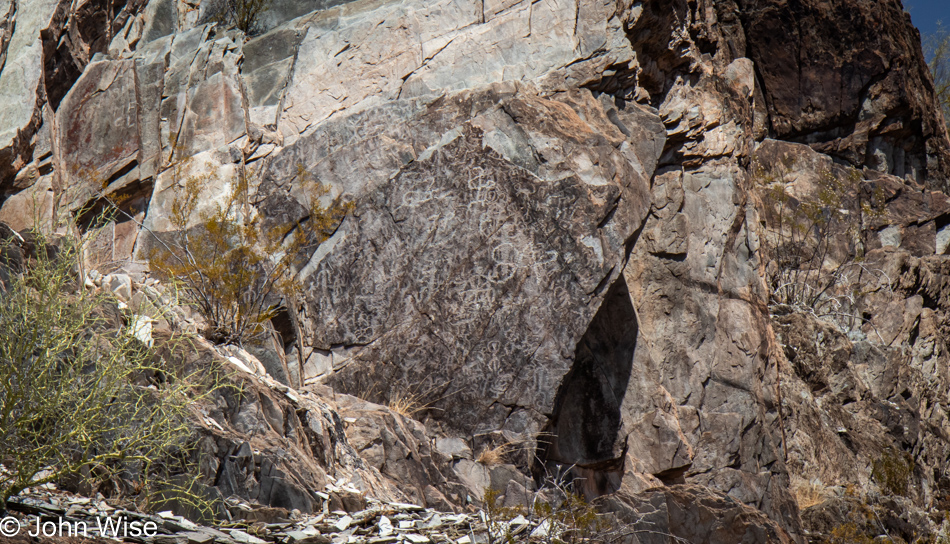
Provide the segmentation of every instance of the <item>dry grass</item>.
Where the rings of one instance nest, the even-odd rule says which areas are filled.
[[[422,395],[411,391],[394,390],[390,394],[388,404],[388,408],[394,412],[405,417],[413,418],[415,414],[426,409],[428,404],[422,402]]]
[[[440,390],[447,384],[431,385],[423,389],[418,385],[407,385],[401,380],[395,384],[391,386],[386,404],[389,409],[396,413],[405,417],[414,418],[421,412],[430,411],[441,411],[435,404],[447,398],[454,393],[440,394]],[[372,393],[376,388],[376,384],[369,389],[370,395],[360,398],[372,398]]]
[[[799,477],[792,477],[791,490],[801,510],[820,504],[830,497],[830,492],[826,485],[816,478],[811,480],[807,480]]]
[[[493,448],[484,448],[479,454],[476,461],[481,464],[489,467],[504,464],[506,460],[505,457],[515,449],[515,443],[507,442],[499,445]]]

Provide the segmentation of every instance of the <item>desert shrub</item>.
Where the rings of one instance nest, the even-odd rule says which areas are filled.
[[[883,216],[885,199],[882,191],[865,185],[861,173],[852,168],[843,177],[827,169],[819,172],[817,185],[810,194],[793,194],[791,170],[794,160],[787,158],[775,164],[764,165],[758,162],[753,165],[753,178],[763,190],[766,202],[766,227],[763,248],[768,266],[766,270],[771,304],[789,306],[797,311],[813,312],[820,317],[842,318],[846,321],[860,320],[854,312],[855,303],[862,293],[860,286],[883,279],[883,273],[864,266],[864,254],[869,242],[868,223]]]
[[[832,544],[874,544],[875,539],[869,536],[860,528],[855,524],[849,523],[835,527],[832,531],[829,542]]]
[[[506,507],[501,502],[502,492],[492,488],[488,488],[484,491],[483,498],[486,525],[490,544],[502,543],[506,544],[513,541],[515,536],[508,522],[513,519],[525,513],[527,509],[520,507]]]
[[[387,407],[394,412],[405,417],[412,418],[418,413],[427,409],[428,405],[424,403],[423,395],[406,390],[395,388],[390,393]]]
[[[639,541],[641,537],[652,538],[660,537],[664,542],[687,543],[687,540],[657,529],[653,523],[643,517],[622,522],[610,514],[599,512],[596,506],[587,502],[575,489],[571,476],[574,466],[557,466],[555,472],[545,474],[539,490],[525,493],[523,503],[506,506],[503,502],[514,503],[518,500],[502,501],[502,492],[492,488],[486,489],[483,495],[483,515],[489,544],[505,544],[529,541],[545,544],[571,544]],[[510,522],[519,517],[530,523],[529,527],[515,525]]]
[[[189,177],[181,181],[177,194],[172,203],[170,217],[173,229],[164,236],[153,235],[148,255],[151,269],[164,280],[179,282],[186,299],[195,306],[207,322],[205,337],[218,344],[239,344],[265,332],[264,324],[279,310],[274,300],[292,297],[303,288],[295,275],[297,261],[329,237],[351,207],[337,199],[327,208],[320,201],[330,188],[312,181],[301,168],[293,182],[307,189],[310,201],[306,217],[298,221],[267,225],[250,204],[249,181],[252,174],[243,169],[230,180],[230,190],[223,204],[217,204],[208,211],[199,211],[199,198],[203,187],[216,177],[213,173]]]
[[[915,466],[913,458],[908,453],[889,449],[884,452],[880,457],[872,462],[872,477],[884,490],[893,495],[904,496],[908,494]]]
[[[481,450],[475,461],[481,464],[490,467],[505,463],[505,458],[516,449],[515,444],[509,442],[505,442],[494,447],[488,446]]]
[[[806,480],[799,477],[793,477],[790,488],[801,510],[823,503],[830,495],[828,487],[818,479]]]
[[[939,21],[935,33],[924,35],[922,39],[923,50],[934,82],[937,100],[942,110],[945,121],[950,120],[950,31]]]
[[[623,534],[621,529],[611,526],[605,515],[600,514],[580,496],[570,492],[560,493],[557,502],[543,500],[538,496],[528,505],[513,507],[507,507],[500,504],[500,491],[488,489],[484,492],[485,517],[490,543],[508,543],[516,541],[510,521],[519,516],[532,520],[537,526],[531,534],[540,542],[572,544],[584,542],[604,542],[619,539]]]
[[[261,23],[261,16],[272,6],[273,0],[212,0],[206,10],[204,20],[216,22],[235,27],[249,35],[260,33],[263,29]]]
[[[111,489],[110,496],[128,492],[147,502],[160,490],[177,489],[186,493],[197,477],[188,475],[191,459],[189,413],[191,404],[209,391],[197,377],[180,371],[139,340],[124,320],[111,296],[84,288],[78,271],[82,245],[67,237],[53,243],[43,234],[32,235],[33,253],[11,274],[0,295],[0,502],[31,488],[51,482],[77,481],[91,490]]]

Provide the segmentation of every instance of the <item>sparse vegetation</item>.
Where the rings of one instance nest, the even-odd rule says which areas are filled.
[[[876,541],[871,537],[867,536],[856,524],[850,523],[833,528],[829,544],[872,544]]]
[[[820,504],[826,500],[830,495],[827,487],[818,479],[807,480],[797,477],[793,477],[790,488],[801,510]]]
[[[389,384],[388,394],[380,391],[380,383],[375,381],[358,381],[354,394],[358,397],[387,407],[392,411],[404,417],[417,419],[429,411],[441,411],[433,405],[449,396],[440,392],[446,387],[445,383],[437,384],[418,383],[412,384],[405,378],[392,380]]]
[[[476,461],[481,464],[489,467],[503,464],[507,455],[515,450],[514,444],[507,442],[493,447],[487,447],[481,451],[477,457]]]
[[[884,452],[879,458],[872,463],[872,478],[887,492],[893,495],[907,496],[912,483],[913,472],[915,467],[914,459],[908,453],[889,449]]]
[[[408,418],[413,418],[417,413],[426,409],[427,405],[422,402],[423,395],[410,391],[394,388],[389,395],[388,408],[394,412]]]
[[[189,410],[193,402],[212,391],[208,381],[181,369],[136,338],[111,296],[85,287],[78,269],[83,246],[68,236],[54,240],[35,232],[21,267],[8,258],[3,264],[7,276],[0,299],[0,503],[30,488],[54,482],[73,482],[78,488],[111,496],[125,496],[154,506],[161,496],[187,496],[197,477],[191,470]],[[5,256],[17,252],[15,237],[5,243]]]
[[[248,35],[253,35],[262,32],[261,17],[271,6],[274,0],[213,0],[207,10],[207,19],[227,25],[232,25]]]
[[[657,531],[652,523],[644,520],[635,520],[631,523],[623,523],[612,515],[599,512],[596,506],[587,502],[575,489],[570,477],[573,466],[559,466],[556,473],[546,475],[539,490],[525,493],[524,497],[505,498],[500,490],[489,488],[485,490],[483,497],[483,519],[488,529],[488,544],[508,544],[518,541],[530,541],[545,544],[565,544],[629,542],[634,535],[649,535],[662,538],[663,542],[687,543],[686,540],[662,531]],[[528,520],[534,528],[528,531]],[[523,499],[520,504],[513,504],[519,499]]]
[[[782,305],[823,317],[828,317],[849,329],[862,321],[855,311],[856,302],[863,293],[861,286],[883,280],[883,272],[869,269],[864,263],[864,256],[869,244],[869,223],[885,214],[883,192],[862,184],[863,178],[859,171],[851,169],[843,177],[830,170],[820,170],[815,188],[804,190],[794,185],[791,171],[795,160],[788,158],[776,164],[764,165],[756,162],[753,167],[754,180],[763,188],[767,202],[766,211],[765,254],[768,264],[766,271],[773,306]]]
[[[532,519],[538,523],[538,527],[531,533],[538,542],[550,543],[574,544],[584,542],[608,542],[621,536],[621,530],[611,526],[604,515],[598,514],[596,510],[579,496],[569,492],[562,493],[554,504],[536,497],[530,505],[507,507],[500,504],[500,491],[487,489],[484,495],[486,522],[490,543],[513,543],[520,527],[510,522],[520,516],[526,519]]]
[[[281,299],[293,297],[302,287],[296,275],[296,261],[327,239],[351,207],[338,199],[329,207],[322,206],[320,199],[329,192],[329,187],[313,182],[301,168],[294,182],[307,189],[310,202],[307,216],[299,221],[266,225],[250,205],[249,180],[253,174],[242,168],[229,182],[230,190],[223,203],[201,211],[199,205],[202,189],[215,180],[217,174],[209,173],[183,178],[184,165],[177,165],[178,193],[171,204],[170,219],[174,230],[166,235],[153,235],[148,257],[152,270],[165,280],[179,282],[186,296],[207,322],[206,337],[217,344],[238,344],[265,332],[264,323],[274,315]]]

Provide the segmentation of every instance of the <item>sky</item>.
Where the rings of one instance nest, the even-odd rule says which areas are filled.
[[[936,24],[938,20],[942,21],[945,27],[950,25],[950,0],[902,0],[906,11],[910,13],[913,24],[920,30],[922,34],[932,33],[936,28]]]

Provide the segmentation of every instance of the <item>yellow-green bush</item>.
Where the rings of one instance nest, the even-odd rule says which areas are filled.
[[[872,462],[872,477],[884,490],[893,495],[907,496],[915,467],[914,459],[908,453],[888,449],[880,457]]]
[[[208,392],[194,376],[183,373],[133,336],[111,296],[85,288],[78,274],[81,245],[67,237],[53,245],[40,233],[33,238],[36,248],[23,267],[8,259],[7,278],[0,298],[0,504],[27,489],[51,482],[78,481],[91,490],[105,490],[109,495],[126,494],[147,501],[160,489],[188,487],[189,478],[181,479],[191,458],[189,412],[195,399]]]
[[[329,207],[322,206],[320,200],[330,189],[313,181],[299,168],[295,182],[308,189],[310,204],[307,217],[300,221],[265,227],[260,216],[249,205],[249,174],[237,174],[230,182],[231,189],[224,203],[209,211],[199,211],[199,194],[216,174],[188,177],[173,200],[170,219],[174,230],[166,236],[153,236],[148,258],[152,270],[164,279],[179,282],[187,298],[207,321],[206,338],[219,344],[238,344],[263,332],[265,322],[274,315],[274,298],[293,297],[302,287],[295,276],[294,261],[324,241],[340,223],[350,207],[338,199]],[[198,225],[192,227],[195,217]]]

